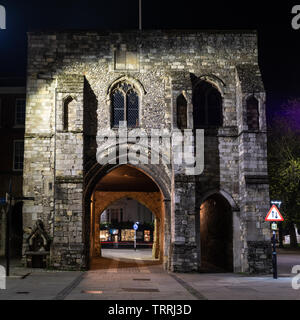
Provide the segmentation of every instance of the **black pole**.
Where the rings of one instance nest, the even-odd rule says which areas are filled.
[[[139,29],[141,32],[142,28],[142,0],[139,0]]]
[[[276,279],[277,279],[277,261],[276,244],[276,232],[277,231],[273,230],[273,235],[272,239],[273,245],[272,260],[273,268],[273,278]]]
[[[9,261],[10,250],[9,241],[10,232],[9,223],[9,208],[8,208],[6,216],[6,248],[5,252],[6,262],[6,275],[8,278],[9,274],[9,270],[10,266]]]
[[[11,213],[12,195],[12,182],[10,177],[9,188],[9,204],[7,212],[6,225],[6,276],[8,277],[10,273],[10,236],[11,218]]]

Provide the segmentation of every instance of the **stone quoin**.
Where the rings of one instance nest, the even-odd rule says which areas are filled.
[[[133,197],[152,210],[156,217],[157,254],[165,269],[178,272],[205,270],[222,270],[238,272],[267,273],[271,272],[271,254],[269,224],[263,220],[269,207],[269,189],[267,171],[267,145],[265,107],[265,93],[258,64],[257,35],[255,31],[150,30],[117,32],[100,31],[36,32],[28,33],[27,91],[23,195],[32,199],[24,201],[23,212],[23,256],[29,249],[28,238],[37,221],[41,221],[51,241],[47,265],[61,269],[89,269],[91,258],[101,254],[99,239],[99,215],[110,203],[123,197]],[[131,128],[143,128],[147,133],[154,129],[204,129],[204,169],[201,175],[186,175],[181,165],[173,163],[167,164],[99,164],[96,159],[97,150],[101,147],[100,131],[107,129],[115,130],[124,119]],[[125,172],[129,170],[139,179],[144,179],[151,190],[118,190],[97,189],[98,182],[121,169]],[[120,184],[127,175],[119,173]],[[99,195],[110,191],[106,199]]]

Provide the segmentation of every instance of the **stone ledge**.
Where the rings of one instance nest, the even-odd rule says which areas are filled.
[[[245,180],[246,184],[269,184],[269,182],[268,175],[245,175]]]
[[[24,138],[27,139],[33,139],[37,138],[44,139],[50,139],[54,137],[54,134],[53,133],[49,134],[32,133],[31,133],[28,133],[24,135]]]
[[[56,178],[55,182],[59,184],[70,183],[83,183],[83,176],[56,176]]]

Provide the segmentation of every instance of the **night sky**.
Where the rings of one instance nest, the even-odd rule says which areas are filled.
[[[300,4],[300,0],[290,1],[248,1],[222,1],[160,0],[143,0],[143,29],[257,29],[259,37],[259,62],[267,94],[267,106],[269,111],[275,109],[283,102],[290,98],[300,97],[300,30],[293,30],[291,25],[292,15],[291,10],[294,5]],[[0,4],[6,6],[7,16],[7,30],[0,30],[0,77],[8,77],[26,76],[26,32],[32,30],[93,29],[125,30],[138,28],[138,0],[112,0],[106,1],[72,0],[51,0],[47,1],[25,0],[0,0]]]

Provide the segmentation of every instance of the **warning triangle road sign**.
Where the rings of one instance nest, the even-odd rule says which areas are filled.
[[[284,221],[284,219],[278,209],[275,205],[272,205],[272,206],[269,211],[265,219],[265,221]]]

